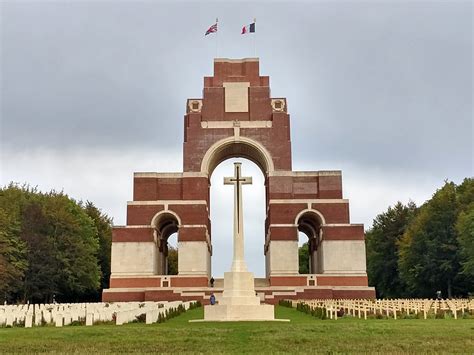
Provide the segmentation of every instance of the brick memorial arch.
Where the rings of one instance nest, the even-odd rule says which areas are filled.
[[[239,157],[247,158],[259,166],[265,178],[266,206],[265,234],[262,238],[267,278],[255,280],[256,291],[265,302],[274,303],[283,298],[375,298],[375,289],[368,287],[363,224],[350,224],[349,213],[349,201],[342,196],[342,179],[340,171],[292,171],[290,125],[286,99],[270,97],[269,76],[259,76],[259,59],[251,58],[242,60],[214,59],[214,76],[204,78],[203,99],[188,99],[184,118],[183,173],[142,172],[134,174],[133,200],[127,203],[127,225],[113,228],[110,288],[103,291],[103,301],[127,301],[207,299],[211,291],[218,293],[222,291],[220,280],[216,280],[215,288],[210,288],[212,244],[210,213],[210,177],[217,165],[228,158]],[[310,256],[310,274],[298,274],[298,230],[308,235]],[[178,232],[178,275],[166,275],[167,237]]]

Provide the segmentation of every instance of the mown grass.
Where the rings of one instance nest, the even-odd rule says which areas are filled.
[[[292,309],[276,306],[276,317],[290,319],[290,323],[278,322],[199,323],[189,323],[189,319],[203,319],[203,308],[195,309],[161,324],[146,325],[141,323],[119,326],[111,325],[85,326],[22,328],[0,328],[0,353],[36,353],[40,352],[63,353],[108,353],[112,352],[131,353],[182,353],[186,352],[201,353],[306,353],[325,352],[352,353],[357,352],[398,353],[402,352],[417,353],[474,353],[474,320],[470,319],[386,320],[364,320],[345,318],[337,320],[320,320]]]

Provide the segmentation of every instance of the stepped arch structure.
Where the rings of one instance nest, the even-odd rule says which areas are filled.
[[[349,201],[342,196],[342,171],[292,171],[290,120],[286,98],[271,98],[269,76],[260,76],[258,58],[239,59],[214,59],[214,76],[204,78],[203,98],[188,99],[184,119],[183,172],[174,173],[140,172],[134,174],[133,200],[127,203],[127,224],[113,228],[110,288],[103,291],[103,301],[128,301],[201,299],[205,304],[211,291],[217,293],[221,291],[218,279],[214,288],[210,288],[212,244],[212,234],[210,216],[210,176],[220,162],[233,157],[247,158],[259,166],[265,178],[266,206],[265,235],[261,237],[265,244],[264,254],[266,269],[266,279],[256,279],[256,289],[266,303],[274,303],[283,298],[375,298],[375,289],[368,286],[363,225],[349,223]],[[308,236],[310,255],[310,274],[298,274],[298,230]],[[178,232],[178,275],[166,275],[167,237]]]

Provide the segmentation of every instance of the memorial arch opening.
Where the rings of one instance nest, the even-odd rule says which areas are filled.
[[[307,237],[306,242],[306,246],[303,253],[300,250],[299,256],[302,257],[307,256],[307,274],[319,274],[321,269],[322,258],[320,245],[322,236],[321,228],[324,223],[321,215],[316,212],[318,211],[305,210],[297,216],[296,223],[298,227],[299,234],[303,234]],[[301,260],[299,260],[300,272],[301,273]]]
[[[157,250],[156,255],[157,256],[156,263],[156,273],[160,275],[166,275],[170,274],[169,261],[169,238],[174,234],[178,232],[180,223],[177,216],[169,211],[167,212],[161,211],[153,219],[151,224],[154,229],[154,234],[156,242],[156,246]]]
[[[349,223],[349,200],[342,198],[342,171],[292,171],[290,120],[286,98],[271,98],[269,77],[260,75],[258,58],[241,59],[214,59],[214,76],[205,77],[202,98],[188,99],[184,119],[183,172],[172,173],[142,172],[134,174],[133,200],[127,203],[127,224],[113,229],[111,287],[103,292],[103,301],[199,299],[206,303],[210,292],[219,293],[222,289],[210,287],[213,234],[210,217],[210,178],[215,168],[226,159],[237,157],[249,159],[262,170],[265,187],[265,215],[262,239],[266,269],[265,281],[255,285],[264,302],[274,303],[283,298],[375,298],[375,290],[367,284],[364,232],[363,225]],[[165,241],[173,232],[178,234],[178,275],[166,275],[166,254]],[[311,244],[311,266],[308,274],[300,274],[298,262],[298,232],[304,232]]]
[[[229,186],[223,185],[224,177],[229,176],[234,169],[234,162],[242,162],[242,170],[248,176],[252,176],[253,181],[251,185],[246,185],[243,189],[243,221],[245,233],[244,252],[249,271],[253,272],[255,276],[260,278],[265,276],[264,244],[265,218],[265,180],[262,171],[255,163],[243,158],[230,158],[219,164],[212,174],[211,179],[210,209],[212,236],[212,275],[216,281],[216,285],[220,284],[222,276],[230,269],[233,253],[232,237],[233,229],[233,209],[229,205],[229,201],[233,201],[233,189]]]

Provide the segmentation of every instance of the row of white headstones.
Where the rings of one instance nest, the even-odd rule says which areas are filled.
[[[373,314],[374,315],[380,314],[397,319],[397,314],[406,314],[406,315],[422,313],[424,319],[428,319],[428,314],[449,313],[456,319],[460,316],[462,317],[467,313],[474,316],[474,299],[441,299],[437,300],[429,299],[378,299],[374,300],[366,299],[314,299],[312,300],[291,300],[292,307],[296,307],[298,303],[302,303],[314,308],[322,308],[326,310],[327,317],[331,319],[338,319],[337,313],[342,309],[346,312],[344,313],[355,317],[367,319],[367,315]]]
[[[76,322],[85,322],[85,326],[91,326],[100,322],[111,322],[115,321],[116,326],[136,321],[139,316],[145,314],[145,320],[146,324],[157,323],[160,313],[163,318],[171,309],[175,309],[182,305],[186,311],[194,301],[184,302],[180,301],[164,302],[128,302],[106,303],[87,303],[41,304],[6,305],[0,306],[0,326],[13,326],[23,324],[27,328],[34,326],[39,326],[52,324],[58,327],[66,326]]]

